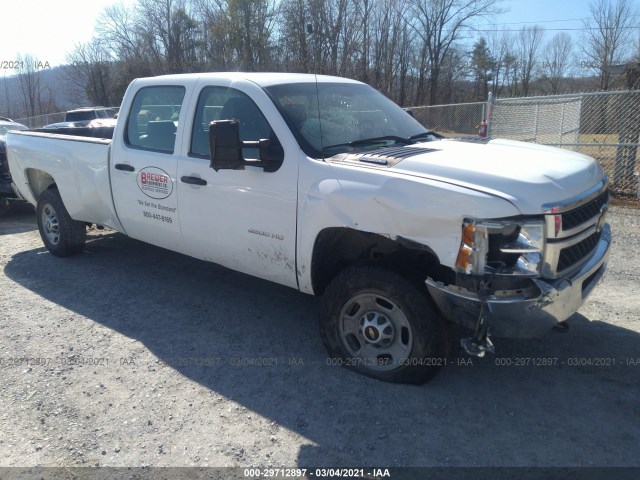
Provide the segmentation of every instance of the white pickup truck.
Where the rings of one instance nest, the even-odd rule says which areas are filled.
[[[117,126],[102,138],[86,137],[73,132],[98,133],[95,129],[58,133],[31,131],[9,133],[7,144],[11,174],[18,194],[37,206],[37,221],[44,244],[53,255],[64,256],[82,252],[88,223],[105,226],[137,239],[323,297],[320,324],[321,336],[333,362],[385,381],[415,383],[427,382],[445,362],[449,344],[447,325],[453,322],[470,328],[474,334],[461,342],[470,354],[482,355],[494,349],[489,337],[539,337],[574,314],[603,275],[611,241],[610,226],[604,221],[609,201],[608,181],[600,166],[590,157],[563,150],[504,140],[446,139],[428,130],[388,99],[366,84],[342,78],[297,74],[214,73],[165,76],[133,80],[124,97]]]

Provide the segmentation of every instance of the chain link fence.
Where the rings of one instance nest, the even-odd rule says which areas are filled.
[[[41,128],[44,126],[54,123],[65,122],[65,117],[67,112],[57,112],[55,113],[43,114],[38,116],[21,118],[15,119],[16,122],[21,123],[25,125],[30,128]],[[101,109],[106,108],[118,112],[120,108],[119,106],[109,107],[103,107],[99,106],[97,107],[86,107],[89,108],[97,108]]]
[[[486,102],[420,107],[413,107],[414,116],[424,125],[447,136],[478,134],[478,127],[485,118],[488,123],[488,134],[492,137],[527,141],[564,148],[586,154],[598,160],[610,178],[612,192],[619,196],[640,196],[640,184],[639,180],[640,162],[638,153],[640,145],[640,91],[616,91],[580,94],[503,99]]]
[[[15,119],[16,122],[23,124],[30,128],[40,128],[46,125],[54,123],[63,122],[65,118],[65,112],[57,112],[59,113],[54,113],[25,118]]]
[[[493,104],[489,121],[489,132],[491,136],[498,138],[505,138],[551,145],[577,144],[579,140],[581,109],[581,97],[533,97],[513,99],[497,99]]]
[[[469,135],[477,135],[481,122],[486,118],[487,102],[475,102],[458,104],[427,106],[411,107],[414,117],[421,123],[430,129],[438,132],[446,136]]]

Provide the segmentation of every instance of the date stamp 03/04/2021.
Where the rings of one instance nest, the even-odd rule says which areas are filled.
[[[485,358],[458,357],[450,358],[442,357],[412,358],[400,363],[398,366],[406,366],[415,364],[442,367],[472,367],[484,364],[488,361],[496,367],[533,368],[591,367],[598,368],[640,367],[640,357],[569,357],[565,358],[553,357],[501,357]],[[325,360],[318,359],[314,361],[300,357],[244,356],[221,357],[217,356],[190,356],[186,357],[156,358],[153,363],[171,367],[187,367],[191,366],[208,367],[300,367],[316,363],[321,363],[327,366],[344,367],[355,367],[368,359],[346,359],[328,356]],[[141,363],[141,359],[131,356],[110,357],[79,354],[74,354],[55,356],[33,355],[18,355],[0,356],[0,368],[24,368],[64,366],[121,367],[136,366]]]

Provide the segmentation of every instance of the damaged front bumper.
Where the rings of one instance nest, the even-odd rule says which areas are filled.
[[[604,273],[611,243],[611,232],[609,224],[605,224],[598,244],[591,258],[576,272],[570,276],[553,280],[533,279],[531,287],[512,291],[495,292],[486,298],[486,320],[489,326],[489,334],[497,337],[520,338],[531,338],[543,335],[560,322],[565,320],[575,313],[602,277]],[[476,328],[483,301],[477,293],[452,285],[446,285],[428,277],[426,284],[433,299],[445,317],[449,320],[472,329]]]

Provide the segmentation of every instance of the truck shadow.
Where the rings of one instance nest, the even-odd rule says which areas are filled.
[[[567,334],[551,334],[536,340],[495,340],[498,355],[474,360],[455,350],[446,368],[430,383],[421,387],[387,384],[362,377],[343,368],[329,365],[317,330],[317,299],[286,288],[136,241],[117,234],[92,235],[85,253],[65,260],[42,254],[43,248],[14,255],[5,268],[7,277],[46,299],[139,342],[182,375],[307,439],[298,454],[298,466],[399,466],[586,465],[638,465],[636,454],[640,428],[640,368],[625,364],[626,360],[640,357],[640,334],[577,314],[571,320],[572,328]],[[206,364],[181,360],[217,358],[223,363]],[[598,444],[598,453],[585,457]]]

